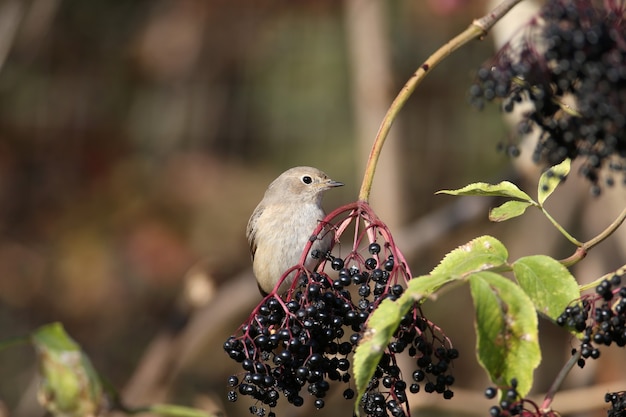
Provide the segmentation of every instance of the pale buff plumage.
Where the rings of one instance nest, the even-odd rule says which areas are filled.
[[[298,264],[305,246],[325,214],[321,206],[322,195],[325,190],[344,185],[329,178],[324,172],[312,167],[295,167],[284,172],[270,184],[263,198],[254,211],[248,222],[246,233],[253,260],[253,269],[261,293],[265,295],[272,291],[280,278],[286,270]],[[313,244],[311,250],[318,249],[325,253],[330,247],[332,239],[332,232],[322,233]],[[320,261],[313,258],[308,253],[304,266],[312,271]],[[281,295],[288,289],[294,279],[293,274],[281,284],[279,291]]]

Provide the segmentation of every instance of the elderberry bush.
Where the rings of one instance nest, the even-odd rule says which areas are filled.
[[[575,304],[567,307],[563,313],[557,318],[557,324],[567,327],[582,334],[581,338],[580,357],[577,364],[581,367],[585,366],[586,359],[596,359],[601,355],[598,346],[615,344],[621,347],[626,346],[626,287],[621,286],[622,273],[616,273],[609,279],[602,280],[597,286],[595,293],[584,296]],[[572,354],[577,353],[574,348]]]
[[[411,275],[403,256],[394,244],[391,234],[366,203],[358,202],[339,209],[327,216],[324,223],[331,226],[336,234],[335,252],[342,255],[323,254],[313,251],[310,256],[325,258],[316,271],[308,271],[301,265],[297,266],[297,276],[290,290],[284,295],[273,293],[264,298],[237,332],[224,343],[224,349],[229,357],[241,364],[242,372],[228,377],[228,399],[234,402],[241,396],[251,397],[255,403],[250,408],[251,414],[274,416],[273,410],[282,396],[294,406],[303,406],[307,394],[314,397],[313,404],[318,410],[325,406],[324,398],[334,384],[343,384],[343,397],[350,401],[356,396],[351,378],[352,354],[362,336],[365,324],[373,310],[385,299],[395,299],[401,295]],[[440,393],[445,399],[453,396],[451,366],[458,353],[437,326],[424,317],[417,303],[403,318],[379,363],[360,404],[366,415],[379,417],[388,416],[400,417],[409,415],[407,392],[415,393],[421,391]],[[415,368],[408,378],[404,378],[397,362],[397,354],[405,353],[412,357]],[[350,243],[346,244],[346,236],[350,236]]]
[[[584,160],[579,172],[592,183],[592,193],[600,193],[600,171],[607,166],[605,183],[610,186],[614,184],[614,173],[626,180],[626,52],[626,21],[624,14],[624,2],[606,2],[590,0],[548,0],[537,17],[530,22],[522,38],[510,41],[495,57],[478,71],[476,82],[470,87],[470,101],[480,109],[486,103],[498,99],[507,113],[523,102],[529,102],[533,105],[524,115],[519,125],[519,134],[524,135],[536,128],[541,131],[533,156],[535,162],[544,161],[553,166],[567,158]],[[513,144],[508,150],[514,157],[520,152]]]

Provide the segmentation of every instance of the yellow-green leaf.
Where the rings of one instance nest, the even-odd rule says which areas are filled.
[[[38,399],[42,406],[51,414],[56,417],[88,417],[97,415],[102,403],[103,397],[102,387],[98,376],[90,361],[77,344],[65,331],[61,323],[54,323],[38,328],[31,336],[31,340],[37,352],[40,372],[42,379],[38,394]]]
[[[413,278],[409,281],[408,286],[402,295],[396,302],[406,307],[410,307],[413,303],[421,301],[428,297],[438,290],[442,286],[461,277],[457,276],[436,274],[431,274]]]
[[[522,215],[528,207],[532,205],[532,203],[527,201],[511,200],[506,202],[499,206],[492,209],[489,214],[489,220],[495,222],[499,222],[507,220]]]
[[[517,390],[522,397],[528,393],[532,385],[533,372],[542,359],[538,341],[538,320],[532,301],[517,284],[500,275],[492,272],[480,272],[471,275],[469,280],[476,313],[477,354],[479,362],[488,373],[494,384],[501,386],[508,386],[514,378],[518,381]]]
[[[580,297],[578,283],[568,270],[558,261],[548,256],[542,255],[535,255],[518,259],[512,265],[515,276],[521,287],[533,302],[537,311],[553,320],[557,318],[572,301]]]
[[[527,194],[519,189],[515,184],[507,181],[504,181],[494,185],[482,182],[474,183],[468,185],[462,188],[454,190],[439,190],[436,194],[462,195],[473,196],[482,196],[505,197],[517,199],[534,203],[531,197]]]
[[[565,159],[563,162],[546,170],[541,176],[538,185],[538,198],[539,204],[543,205],[545,201],[554,191],[557,187],[567,176],[570,170],[571,163],[570,159]]]
[[[431,275],[452,276],[462,277],[474,272],[498,268],[506,264],[508,253],[505,246],[496,239],[490,236],[481,236],[455,249],[446,255],[439,265],[431,271]]]

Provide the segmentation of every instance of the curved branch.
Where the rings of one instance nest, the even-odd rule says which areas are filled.
[[[567,267],[574,265],[585,257],[588,251],[603,241],[615,232],[622,224],[626,219],[626,207],[613,222],[604,230],[596,236],[580,245],[572,255],[567,258],[561,260],[560,263]]]
[[[508,11],[522,0],[505,0],[499,5],[486,15],[479,19],[474,20],[468,28],[441,47],[423,63],[406,83],[400,91],[390,106],[382,122],[369,155],[358,199],[362,201],[368,201],[376,167],[382,148],[391,127],[399,112],[415,89],[425,77],[428,72],[456,50],[470,41],[476,39],[482,39],[497,21],[503,17]]]

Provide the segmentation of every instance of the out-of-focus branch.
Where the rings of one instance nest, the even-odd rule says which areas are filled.
[[[224,326],[232,324],[227,318],[238,317],[249,312],[251,308],[260,299],[251,269],[233,277],[203,300],[202,306],[192,306],[191,311],[187,311],[188,317],[184,326],[174,331],[167,329],[157,335],[147,348],[136,370],[122,393],[123,403],[133,406],[143,405],[167,399],[172,384],[183,370],[191,366],[190,364],[212,340],[220,340],[225,332]]]
[[[0,5],[0,72],[4,66],[8,55],[12,48],[17,33],[25,12],[25,3],[21,0],[10,0]]]
[[[375,137],[378,125],[385,115],[390,101],[393,97],[391,59],[390,52],[387,7],[385,2],[365,0],[345,0],[344,14],[347,48],[350,58],[349,62],[352,104],[354,109],[354,121],[358,151],[357,157],[359,173],[363,171],[371,146],[372,137]],[[376,183],[385,185],[374,189],[370,197],[370,203],[376,210],[380,218],[385,218],[388,228],[395,230],[405,223],[406,209],[403,199],[402,167],[400,144],[392,132],[386,148],[386,156],[380,160]]]

